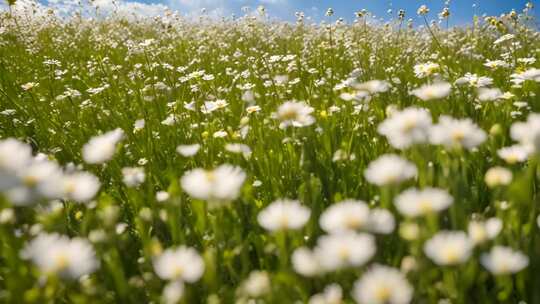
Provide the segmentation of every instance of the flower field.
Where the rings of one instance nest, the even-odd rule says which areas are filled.
[[[185,18],[172,12],[156,17],[74,15],[66,19],[35,6],[0,12],[0,303],[300,303],[323,304],[354,303],[540,303],[540,60],[540,37],[531,2],[522,11],[474,18],[467,26],[446,27],[452,11],[447,8],[438,14],[440,22],[428,22],[429,7],[423,6],[416,12],[398,11],[389,23],[374,22],[368,11],[358,11],[354,23],[338,19],[329,8],[324,23],[312,24],[299,12],[296,22],[272,21],[263,9],[235,19]]]

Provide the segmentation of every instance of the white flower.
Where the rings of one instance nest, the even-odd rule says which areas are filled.
[[[503,98],[503,93],[500,89],[496,88],[479,88],[478,91],[478,100],[483,102],[490,101],[494,101]]]
[[[370,210],[366,203],[362,201],[346,200],[332,205],[325,210],[321,215],[319,219],[319,224],[324,231],[328,233],[335,233],[365,228],[369,225],[370,215]]]
[[[334,271],[350,267],[358,267],[363,265],[369,261],[374,255],[376,251],[376,246],[375,239],[372,235],[364,233],[346,232],[343,233],[324,235],[317,240],[317,245],[314,250],[314,252],[321,266],[324,271]]]
[[[250,147],[244,144],[236,143],[229,143],[225,145],[225,150],[232,153],[242,154],[244,158],[248,159],[251,157],[252,151]]]
[[[92,174],[87,172],[76,172],[78,173],[66,174],[62,179],[62,190],[64,198],[78,202],[87,202],[94,198],[100,187],[100,183],[98,178]]]
[[[512,138],[528,149],[532,152],[536,152],[540,150],[540,114],[536,113],[530,113],[525,122],[517,122],[513,123],[510,130],[510,134]]]
[[[61,169],[57,164],[51,161],[38,159],[37,158],[16,173],[17,184],[5,192],[7,196],[12,203],[16,205],[27,205],[32,204],[42,197],[46,197],[52,199],[61,197],[61,189],[58,185],[61,181],[63,176]]]
[[[375,265],[368,270],[361,278],[354,283],[353,296],[357,303],[362,304],[406,304],[411,302],[413,295],[413,289],[402,272],[396,269],[391,267],[380,265]]]
[[[517,73],[515,73],[511,75],[511,79],[510,81],[517,85],[521,85],[523,82],[527,81],[531,81],[540,82],[540,69],[536,68],[531,68],[523,72]]]
[[[167,249],[161,254],[153,259],[153,266],[156,273],[161,279],[173,281],[183,281],[191,283],[198,281],[203,275],[205,266],[203,260],[196,250],[190,247],[180,246],[181,247]]]
[[[91,138],[90,141],[83,146],[82,155],[85,162],[89,164],[100,164],[105,162],[111,159],[115,152],[117,143],[124,137],[124,133],[122,129],[118,128],[104,134]]]
[[[454,265],[461,264],[467,261],[471,254],[474,244],[464,232],[460,231],[445,231],[443,230],[435,235],[424,244],[424,252],[432,261],[438,265],[446,266],[447,265]]]
[[[314,109],[303,102],[295,102],[289,101],[279,106],[277,113],[277,117],[281,122],[279,126],[282,130],[290,126],[297,127],[304,127],[314,124],[315,120],[311,115]]]
[[[257,218],[260,225],[268,231],[289,230],[297,230],[301,228],[306,224],[310,217],[311,210],[304,206],[298,201],[294,200],[282,199],[273,202],[259,213]]]
[[[457,119],[447,116],[441,116],[437,125],[435,125],[431,128],[430,137],[430,142],[433,144],[443,145],[448,148],[462,147],[470,150],[476,147],[485,141],[487,137],[486,133],[481,129],[469,118],[461,119]]]
[[[417,14],[423,16],[428,14],[430,10],[426,5],[422,5],[418,8],[417,13]]]
[[[145,120],[143,119],[139,119],[135,121],[133,128],[133,133],[136,133],[144,129],[145,125]]]
[[[502,60],[487,60],[485,64],[484,62],[484,66],[485,66],[492,69],[503,68],[509,67],[509,64]]]
[[[410,217],[415,217],[422,216],[434,213],[437,213],[446,209],[453,203],[453,199],[451,195],[449,195],[447,191],[435,188],[426,188],[421,190],[412,188],[403,192],[396,197],[394,202],[399,212],[405,216]]]
[[[295,250],[292,255],[292,261],[293,269],[298,273],[302,275],[307,277],[311,277],[319,274],[322,270],[319,262],[314,252],[309,249],[310,248],[304,247],[300,247]]]
[[[268,273],[264,271],[252,271],[247,279],[243,283],[241,287],[242,292],[247,296],[252,297],[258,297],[262,296],[270,291],[270,279]]]
[[[428,85],[424,85],[419,88],[412,90],[411,94],[419,98],[424,101],[440,99],[447,97],[450,93],[451,89],[451,84],[444,82],[441,82]]]
[[[492,188],[497,186],[504,185],[509,185],[512,180],[512,172],[509,170],[503,167],[492,167],[486,172],[484,180],[487,185]]]
[[[363,83],[355,84],[354,83],[353,88],[356,89],[360,93],[365,92],[372,95],[374,94],[381,93],[388,91],[390,88],[390,86],[388,82],[379,80],[371,80]]]
[[[498,218],[494,217],[484,221],[486,222],[480,221],[473,221],[469,222],[468,229],[468,234],[470,238],[475,244],[479,244],[484,242],[488,240],[492,240],[499,234],[503,227],[503,222]]]
[[[529,260],[527,256],[518,251],[513,250],[512,248],[501,246],[494,246],[488,254],[482,254],[480,260],[481,264],[492,273],[496,275],[501,275],[517,273],[529,265]]]
[[[371,210],[370,216],[369,231],[379,234],[389,234],[393,232],[395,228],[395,221],[394,217],[391,212],[386,209],[376,208]]]
[[[185,157],[190,157],[196,155],[200,148],[201,147],[200,144],[193,144],[191,145],[181,145],[177,146],[176,151],[176,152]]]
[[[96,258],[95,253],[91,245],[87,240],[79,238],[70,239],[66,236],[55,234],[44,234],[39,235],[28,244],[21,253],[23,258],[31,260],[43,273],[50,274],[56,274],[64,278],[77,279],[84,275],[94,272],[99,266],[99,262]]]
[[[385,154],[370,163],[364,173],[367,180],[371,183],[380,186],[395,184],[398,184],[409,179],[416,177],[417,173],[417,169],[414,164],[394,154]]]
[[[166,191],[158,191],[156,194],[156,201],[161,202],[167,201],[170,197],[170,194]]]
[[[459,85],[463,85],[466,84],[470,86],[471,87],[477,87],[475,88],[485,87],[489,86],[493,84],[493,79],[488,77],[481,76],[481,77],[477,76],[476,74],[466,73],[464,77],[457,79],[455,83]]]
[[[319,293],[312,296],[307,304],[340,304],[344,302],[342,300],[343,296],[343,292],[341,287],[337,284],[332,284],[325,287],[323,293]]]
[[[213,170],[206,170],[199,168],[186,172],[181,179],[181,186],[190,196],[197,199],[209,201],[211,203],[224,203],[232,201],[238,198],[242,186],[245,180],[246,176],[245,172],[241,168],[225,164]]]
[[[429,130],[432,124],[432,119],[429,111],[422,108],[417,108],[411,107],[399,112],[395,112],[378,126],[378,133],[387,137],[388,141],[394,148],[401,149],[407,148],[414,144],[426,142],[428,140]]]
[[[504,147],[502,148],[497,151],[497,155],[507,163],[510,164],[514,164],[519,162],[523,162],[527,160],[530,152],[530,149],[527,148],[521,145],[512,145],[514,146]]]
[[[430,76],[434,74],[438,71],[440,67],[439,64],[438,64],[431,62],[426,62],[428,63],[418,64],[414,66],[414,72],[417,78],[424,78]]]
[[[122,169],[123,181],[126,186],[129,187],[137,187],[142,184],[145,180],[146,175],[143,167],[126,167]]]
[[[180,301],[183,296],[184,292],[184,283],[181,281],[172,281],[167,284],[163,290],[162,296],[162,300],[164,304],[176,304]]]

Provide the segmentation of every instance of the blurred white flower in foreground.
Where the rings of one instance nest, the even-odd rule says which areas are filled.
[[[146,175],[143,167],[124,167],[122,169],[123,181],[126,186],[131,187],[137,187],[142,184],[145,181]]]
[[[529,263],[528,257],[518,251],[513,250],[512,248],[501,246],[494,246],[489,253],[482,254],[480,260],[482,265],[492,273],[496,275],[501,275],[517,273],[527,267]]]
[[[314,252],[306,247],[300,247],[295,250],[292,255],[292,261],[293,269],[298,273],[304,276],[308,277],[312,277],[317,275],[321,273],[322,269],[320,264]]]
[[[450,93],[451,89],[451,85],[445,82],[433,83],[435,84],[424,85],[418,88],[411,91],[411,94],[419,98],[424,101],[434,100],[441,99],[447,97]]]
[[[532,152],[536,152],[540,151],[540,114],[536,113],[530,113],[525,122],[517,122],[513,123],[510,130],[510,134],[512,138],[528,149]]]
[[[362,201],[346,200],[329,206],[322,214],[319,219],[319,223],[322,229],[328,233],[337,233],[352,230],[352,231],[365,228],[369,225],[370,214],[370,210],[366,203]]]
[[[503,185],[509,185],[512,180],[513,174],[512,176],[512,171],[503,167],[492,167],[486,172],[484,180],[487,185],[492,188],[495,187]]]
[[[503,222],[498,218],[494,217],[484,221],[477,221],[477,220],[469,222],[468,227],[468,233],[469,237],[475,244],[479,244],[484,242],[488,240],[492,240],[499,234],[503,227]]]
[[[55,274],[64,278],[77,279],[84,275],[94,272],[99,266],[99,262],[96,258],[95,253],[91,245],[87,240],[79,238],[70,239],[66,236],[60,235],[55,233],[51,234],[44,233],[39,235],[27,244],[21,254],[23,258],[31,260],[43,273],[50,274]]]
[[[364,172],[366,179],[371,183],[379,186],[383,186],[395,184],[398,184],[412,178],[416,177],[417,173],[417,169],[415,165],[407,160],[406,160],[395,154],[384,154],[377,159],[369,163],[368,167]]]
[[[414,144],[426,142],[428,140],[429,130],[432,124],[432,117],[427,109],[410,107],[398,112],[395,112],[378,126],[378,133],[385,136],[393,147],[399,149],[404,149],[409,147]]]
[[[273,202],[259,213],[257,218],[260,225],[265,229],[269,231],[288,230],[296,230],[302,228],[308,221],[311,213],[310,209],[302,205],[299,201],[286,199],[282,199]]]
[[[316,294],[311,297],[308,304],[339,304],[343,303],[342,299],[343,297],[343,293],[342,289],[339,285],[334,283],[325,287],[324,292]]]
[[[246,296],[251,297],[258,297],[262,296],[270,291],[271,284],[270,282],[270,278],[267,272],[263,271],[252,271],[249,276],[242,284],[240,288],[241,292]]]
[[[453,203],[453,198],[447,191],[435,188],[426,188],[421,190],[413,188],[406,190],[397,196],[394,201],[397,209],[402,215],[409,217],[425,216],[426,215],[437,213],[446,209]]]
[[[181,179],[181,186],[191,197],[202,200],[206,200],[213,205],[218,205],[221,203],[226,203],[234,200],[238,198],[242,186],[246,178],[246,174],[241,168],[226,164],[223,164],[213,170],[207,170],[199,168],[186,172]]]
[[[369,261],[374,255],[376,251],[376,246],[375,239],[372,235],[364,233],[347,232],[338,234],[322,235],[317,241],[317,245],[314,250],[316,257],[324,271],[334,271],[350,267],[358,267],[363,265]]]
[[[190,157],[196,155],[201,147],[200,144],[194,144],[190,145],[181,145],[177,146],[176,151],[176,152],[185,157]]]
[[[175,281],[183,281],[191,283],[198,281],[202,277],[205,268],[204,261],[195,249],[189,247],[181,246],[180,247],[167,249],[158,256],[153,259],[153,266],[156,273],[161,279]]]
[[[447,148],[463,148],[471,150],[484,142],[487,138],[486,133],[475,124],[470,118],[458,119],[443,115],[439,119],[438,124],[433,126],[430,133],[430,140],[432,144],[441,145],[445,146]]]
[[[439,232],[424,244],[424,252],[435,264],[444,266],[461,264],[467,261],[471,254],[474,244],[467,234],[461,231],[443,231],[445,230]]]
[[[357,303],[362,304],[406,304],[411,302],[413,295],[413,289],[402,272],[396,269],[391,267],[380,265],[374,265],[358,280],[354,283],[353,296]]]
[[[277,113],[277,117],[281,122],[279,126],[282,130],[290,126],[297,127],[305,127],[314,124],[315,120],[311,113],[313,113],[314,109],[303,102],[295,102],[289,101],[279,106]]]
[[[104,134],[91,138],[88,143],[83,146],[82,152],[82,156],[85,162],[89,164],[100,164],[110,160],[113,156],[115,152],[118,142],[123,139],[124,135],[124,131],[119,128]]]

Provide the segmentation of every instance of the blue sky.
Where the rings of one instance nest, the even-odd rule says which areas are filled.
[[[352,21],[354,12],[365,7],[377,16],[388,18],[387,10],[391,8],[396,12],[401,8],[405,9],[410,17],[415,18],[416,9],[423,4],[428,5],[432,10],[431,18],[436,18],[436,12],[440,11],[444,4],[444,0],[395,0],[391,1],[385,0],[291,0],[162,0],[168,5],[185,13],[196,13],[202,8],[225,15],[242,15],[241,7],[248,6],[254,9],[261,4],[265,6],[271,16],[287,20],[293,20],[295,11],[303,11],[308,16],[313,16],[318,22],[323,17],[327,7],[333,7],[336,17],[342,17]],[[489,15],[498,15],[508,11],[513,8],[520,12],[528,1],[522,0],[451,0],[450,7],[453,14],[452,18],[454,23],[460,24],[470,21],[474,13],[481,15],[485,13]],[[473,4],[476,4],[476,9],[472,8]]]

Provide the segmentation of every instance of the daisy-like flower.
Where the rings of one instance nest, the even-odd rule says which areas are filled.
[[[391,212],[386,209],[380,208],[376,208],[371,210],[369,221],[369,226],[368,231],[378,234],[389,234],[393,232],[395,228],[396,222],[395,224],[395,219]]]
[[[470,239],[476,244],[484,243],[485,241],[494,239],[500,232],[503,227],[503,222],[498,218],[494,217],[484,221],[473,221],[469,222],[468,229],[468,234]]]
[[[87,172],[78,172],[69,174],[63,176],[61,183],[62,196],[67,199],[82,203],[87,202],[93,199],[98,191],[100,187],[100,183],[98,178],[92,174]]]
[[[493,84],[493,79],[488,77],[482,76],[479,77],[478,75],[469,73],[466,73],[465,76],[461,77],[462,78],[457,79],[455,83],[459,85],[467,85],[471,87],[482,88],[480,87],[485,87],[489,86]]]
[[[531,113],[527,118],[526,122],[517,122],[513,123],[510,130],[510,134],[513,139],[519,142],[522,146],[527,148],[532,152],[536,152],[540,151],[540,114],[536,113]]]
[[[404,274],[397,269],[391,267],[380,265],[375,265],[368,270],[360,279],[355,282],[353,292],[353,296],[357,303],[362,304],[406,304],[411,302],[413,295],[413,288],[407,280]]]
[[[509,67],[509,64],[506,62],[502,60],[487,60],[484,64],[484,66],[494,70],[498,68],[505,68]]]
[[[271,285],[269,276],[267,272],[263,271],[252,271],[249,276],[242,284],[240,288],[243,294],[249,297],[260,297],[269,292]]]
[[[353,88],[360,92],[365,92],[368,94],[372,95],[380,93],[384,93],[390,89],[390,86],[388,82],[379,80],[371,80],[366,82],[353,84]]]
[[[461,231],[441,231],[427,241],[424,245],[424,253],[435,263],[442,266],[462,264],[467,261],[471,254],[474,244],[467,234]]]
[[[434,84],[424,85],[411,91],[411,94],[419,98],[424,101],[434,100],[441,99],[446,97],[450,94],[451,88],[451,84],[444,82],[439,82]]]
[[[487,185],[492,188],[495,187],[503,185],[509,185],[512,180],[512,172],[509,170],[503,167],[492,167],[486,172],[484,180]]]
[[[300,247],[293,252],[291,260],[292,260],[293,269],[298,273],[306,277],[312,277],[317,275],[321,273],[322,269],[320,264],[314,252],[306,247]]]
[[[63,177],[61,168],[54,162],[43,159],[33,159],[32,162],[15,174],[18,182],[5,192],[10,201],[14,204],[23,206],[36,203],[38,199],[44,197],[52,199],[61,197],[61,189],[57,186]]]
[[[511,77],[510,81],[516,85],[521,86],[525,81],[529,81],[540,82],[540,69],[536,68],[532,68],[525,71],[519,73],[515,73],[510,76]]]
[[[426,62],[428,63],[418,64],[414,66],[414,72],[417,78],[424,78],[432,75],[439,71],[440,65],[432,62]]]
[[[428,14],[430,10],[426,5],[422,5],[418,8],[417,13],[417,14],[423,16]]]
[[[161,297],[164,304],[177,304],[182,298],[184,294],[184,288],[185,290],[184,283],[181,281],[172,281],[167,284],[164,288],[162,293],[162,297]]]
[[[124,136],[124,131],[119,128],[104,134],[91,138],[88,143],[83,146],[82,155],[85,162],[89,164],[100,164],[110,160],[113,156],[115,152],[118,143]]]
[[[448,148],[463,148],[471,150],[485,141],[487,137],[486,133],[481,129],[469,118],[461,119],[457,119],[447,116],[441,116],[437,125],[435,125],[431,128],[430,137],[430,143],[438,145],[442,145]]]
[[[404,149],[409,147],[414,144],[426,142],[428,140],[429,130],[432,124],[432,119],[429,111],[422,108],[417,108],[411,107],[399,112],[395,112],[378,126],[378,133],[385,136],[393,147],[399,149]]]
[[[205,268],[204,261],[195,249],[189,247],[181,246],[180,247],[167,249],[158,256],[153,259],[153,264],[154,270],[159,277],[164,280],[188,282],[191,283],[198,281],[202,277]]]
[[[91,245],[87,240],[79,238],[70,239],[66,236],[60,235],[55,233],[51,234],[44,233],[39,235],[27,244],[21,254],[23,258],[31,260],[43,273],[57,275],[63,278],[76,279],[93,272],[99,267],[99,262],[96,258],[95,253]]]
[[[196,155],[200,148],[201,147],[200,144],[194,144],[190,145],[181,145],[177,146],[176,151],[176,152],[185,157],[191,157],[195,155]]]
[[[502,246],[494,246],[489,253],[482,254],[480,260],[481,264],[493,274],[496,275],[503,275],[516,273],[524,269],[529,264],[529,260],[527,256],[520,252],[516,251],[511,248]]]
[[[403,192],[396,197],[394,202],[399,212],[405,216],[410,217],[417,217],[440,212],[447,209],[453,202],[452,196],[445,190],[434,188],[426,188],[421,190],[417,189],[409,189]]]
[[[206,200],[213,205],[218,205],[222,203],[226,203],[237,199],[240,193],[240,190],[245,180],[246,176],[245,172],[241,168],[225,164],[213,170],[206,170],[199,168],[186,172],[181,179],[181,186],[191,197],[202,200]]]
[[[526,161],[528,158],[530,151],[525,147],[521,145],[513,145],[511,146],[502,148],[497,151],[497,155],[507,163],[510,164],[514,164]]]
[[[341,287],[337,284],[332,284],[325,287],[324,292],[316,294],[311,297],[308,304],[340,304],[344,302],[342,300],[343,296],[343,292]]]
[[[303,102],[296,102],[288,101],[281,105],[278,109],[277,114],[277,118],[281,121],[279,127],[279,128],[284,129],[290,126],[297,127],[305,127],[311,125],[315,122],[315,118],[311,114],[313,113],[314,109]]]
[[[317,245],[314,250],[314,252],[321,266],[324,271],[334,271],[350,267],[358,267],[363,265],[369,261],[374,255],[376,251],[376,246],[375,239],[372,235],[364,233],[346,232],[342,233],[321,236],[317,241]]]
[[[337,233],[352,230],[367,228],[370,222],[370,210],[366,203],[362,201],[346,200],[332,205],[325,210],[321,215],[319,219],[319,223],[322,229],[328,233]]]
[[[364,173],[364,175],[370,183],[380,186],[398,184],[412,178],[416,177],[417,173],[417,169],[414,164],[394,154],[385,154],[370,163]]]
[[[306,224],[310,217],[311,212],[310,209],[302,205],[299,201],[286,199],[282,199],[273,202],[259,213],[257,218],[260,225],[265,229],[269,231],[290,230],[297,230],[302,228]]]
[[[145,180],[146,175],[143,167],[126,167],[122,169],[123,181],[126,186],[129,187],[137,187],[142,184]]]

